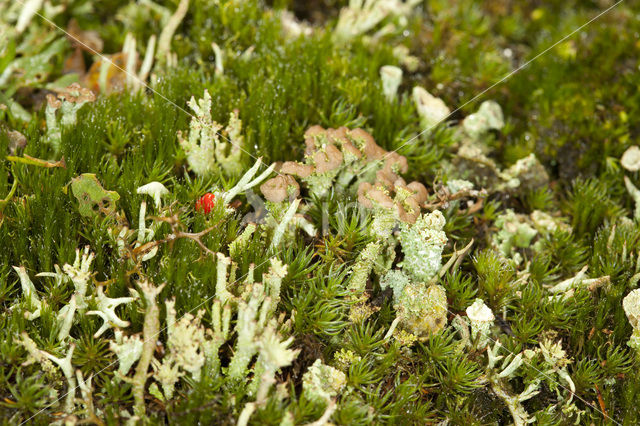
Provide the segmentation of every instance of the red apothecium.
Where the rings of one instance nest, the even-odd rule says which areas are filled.
[[[215,195],[212,193],[206,193],[196,202],[195,207],[196,211],[202,211],[206,214],[210,213],[213,209],[215,205]]]

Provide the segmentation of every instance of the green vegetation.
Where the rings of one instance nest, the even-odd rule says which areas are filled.
[[[0,418],[3,424],[382,424],[637,424],[640,420],[640,201],[639,96],[640,6],[625,1],[542,55],[537,55],[612,5],[614,1],[314,0],[23,1],[0,0],[0,314]],[[475,100],[476,96],[532,58],[533,62]]]

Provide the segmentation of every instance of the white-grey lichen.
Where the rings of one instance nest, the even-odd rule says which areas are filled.
[[[421,125],[424,131],[428,131],[446,119],[450,114],[450,110],[444,102],[443,100],[432,95],[426,90],[419,86],[415,86],[412,92],[412,96],[419,116],[421,121]]]
[[[334,39],[339,42],[346,42],[373,29],[388,19],[396,18],[396,21],[385,26],[372,38],[377,38],[383,34],[396,30],[405,26],[407,22],[406,18],[422,0],[350,0],[348,6],[341,9],[337,24],[333,32]]]
[[[76,380],[71,362],[75,348],[75,344],[71,343],[68,347],[64,358],[57,357],[45,351],[38,349],[34,341],[30,338],[26,332],[22,332],[19,342],[27,351],[29,355],[28,359],[22,364],[25,366],[37,361],[42,367],[44,371],[50,374],[53,370],[53,366],[52,362],[57,365],[60,370],[66,378],[68,387],[66,395],[64,410],[67,413],[72,413],[75,407]]]
[[[540,393],[542,382],[551,390],[556,392],[556,398],[563,411],[577,414],[578,418],[582,414],[572,402],[576,387],[568,373],[567,367],[570,362],[561,346],[560,341],[553,341],[553,334],[542,338],[538,348],[534,349],[527,349],[520,353],[509,353],[506,357],[499,354],[503,345],[498,341],[487,349],[488,362],[485,375],[489,382],[493,391],[505,402],[512,416],[515,425],[523,426],[536,420],[527,413],[522,403]],[[513,388],[508,381],[516,378],[524,379],[524,390],[517,394],[513,393]],[[539,374],[529,379],[523,372],[525,365],[535,364]],[[564,382],[566,386],[559,383]]]
[[[63,270],[71,280],[73,282],[75,289],[76,304],[79,311],[82,312],[87,308],[87,296],[88,284],[92,274],[91,269],[91,265],[95,255],[90,250],[89,246],[86,246],[81,254],[80,250],[76,248],[76,256],[73,265],[66,264],[63,266]]]
[[[620,163],[623,168],[627,170],[632,172],[636,172],[640,170],[640,147],[633,145],[626,150],[620,159]]]
[[[77,120],[77,112],[86,103],[95,101],[96,97],[91,90],[82,87],[77,83],[73,83],[65,89],[59,91],[57,97],[51,94],[47,94],[47,105],[45,109],[45,118],[47,126],[46,140],[57,153],[60,149],[62,140],[62,130],[76,124]]]
[[[381,67],[380,72],[381,79],[383,92],[388,101],[392,101],[396,98],[398,89],[401,83],[402,79],[402,69],[395,66],[387,65]]]
[[[512,209],[507,209],[504,213],[497,217],[495,224],[497,230],[492,237],[492,244],[506,259],[512,259],[515,264],[521,263],[523,259],[517,249],[528,248],[531,244],[533,239],[537,236],[538,232],[531,224],[528,216],[521,214],[516,214]]]
[[[136,191],[138,195],[139,194],[144,195],[149,195],[154,201],[155,208],[159,210],[162,205],[162,199],[165,195],[169,194],[169,190],[161,183],[156,181],[153,181],[145,185],[138,187]]]
[[[468,317],[471,325],[471,338],[476,341],[479,348],[484,348],[489,341],[490,330],[493,324],[495,317],[490,308],[486,305],[482,299],[476,299],[474,303],[467,308],[466,311]]]
[[[535,154],[532,153],[518,160],[509,168],[499,173],[500,178],[505,182],[501,186],[508,190],[518,188],[522,190],[529,190],[542,187],[548,183],[549,177],[545,168],[538,159]]]
[[[133,302],[137,299],[134,297],[108,298],[104,293],[103,287],[99,286],[97,290],[96,300],[98,309],[86,312],[87,315],[96,315],[103,319],[103,324],[94,335],[95,339],[101,335],[107,330],[112,327],[126,328],[130,324],[129,322],[118,317],[115,311],[119,305]]]
[[[629,177],[624,176],[624,180],[625,186],[630,196],[633,198],[635,206],[634,213],[634,217],[637,221],[640,220],[640,190],[634,185]]]
[[[141,356],[143,347],[143,343],[140,335],[124,336],[122,330],[115,330],[115,339],[109,342],[110,344],[110,350],[116,354],[119,362],[118,372],[123,376],[127,375],[130,369],[133,365]]]
[[[473,190],[474,186],[472,182],[466,180],[460,179],[451,179],[447,181],[446,186],[447,190],[452,194],[455,194],[462,191],[468,191]]]

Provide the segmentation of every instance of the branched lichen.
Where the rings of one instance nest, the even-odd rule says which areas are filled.
[[[139,359],[132,382],[133,388],[133,394],[135,402],[134,409],[134,413],[138,416],[144,416],[146,411],[144,400],[145,387],[147,380],[149,367],[152,361],[157,339],[159,335],[160,331],[159,309],[155,300],[164,287],[164,284],[156,287],[151,283],[147,281],[140,281],[139,285],[145,301],[145,312],[143,328],[143,345],[142,352]]]
[[[229,174],[238,174],[242,166],[240,159],[244,144],[241,132],[241,123],[236,112],[231,113],[229,123],[226,128],[212,120],[211,112],[212,98],[205,89],[203,99],[196,100],[193,96],[187,104],[195,113],[190,122],[190,128],[187,138],[183,137],[182,132],[178,132],[178,139],[187,156],[187,162],[194,173],[200,176],[207,176],[221,168]]]

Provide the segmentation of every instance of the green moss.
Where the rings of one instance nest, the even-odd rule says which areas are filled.
[[[222,166],[204,178],[193,174],[176,134],[189,128],[188,98],[212,94],[211,119],[224,124],[234,109],[242,121],[245,150],[238,162],[244,172],[261,156],[265,164],[303,159],[305,131],[311,126],[365,128],[385,150],[396,150],[407,159],[406,181],[421,181],[429,190],[423,214],[439,209],[445,218],[442,260],[427,276],[446,294],[447,326],[434,336],[404,340],[392,331],[398,310],[375,265],[359,282],[357,296],[348,287],[364,247],[378,243],[369,231],[373,214],[353,198],[331,191],[321,200],[302,188],[300,213],[320,231],[313,236],[297,231],[286,237],[281,250],[269,250],[271,230],[260,224],[234,255],[228,287],[233,309],[248,300],[250,275],[260,283],[274,255],[288,268],[275,314],[264,318],[300,351],[293,363],[279,370],[264,400],[257,401],[252,370],[240,380],[228,380],[225,372],[237,348],[237,313],[230,318],[231,336],[219,347],[220,368],[205,364],[201,379],[180,379],[173,398],[162,401],[145,386],[146,420],[149,424],[235,423],[249,403],[251,424],[311,423],[336,404],[328,419],[335,424],[460,423],[477,424],[513,422],[504,398],[486,381],[502,368],[489,368],[487,350],[465,340],[466,308],[481,297],[497,316],[489,332],[490,348],[500,341],[500,355],[523,354],[525,363],[502,381],[514,396],[538,379],[540,392],[521,405],[540,424],[638,423],[638,354],[626,345],[633,330],[622,308],[622,299],[638,285],[640,240],[632,197],[625,191],[624,176],[637,183],[637,173],[623,170],[618,159],[639,138],[638,113],[638,5],[625,2],[538,58],[540,53],[613,3],[604,1],[422,1],[405,18],[389,17],[371,31],[343,43],[332,35],[346,0],[283,1],[193,0],[171,43],[176,65],[154,65],[149,90],[103,93],[79,110],[76,124],[62,129],[59,151],[46,142],[45,94],[74,80],[85,81],[64,65],[76,47],[68,38],[35,15],[22,35],[14,30],[21,7],[0,0],[9,12],[0,17],[0,88],[0,373],[0,418],[3,423],[47,424],[57,419],[68,389],[62,371],[45,372],[18,340],[26,332],[39,349],[59,358],[75,343],[72,366],[92,381],[94,414],[106,424],[123,424],[134,405],[132,384],[116,378],[117,358],[109,348],[115,337],[113,329],[94,337],[103,320],[76,312],[68,341],[58,342],[59,313],[75,293],[70,279],[36,275],[73,263],[76,250],[88,245],[95,254],[88,286],[104,285],[108,298],[129,297],[142,277],[164,288],[158,300],[175,299],[177,317],[203,309],[202,327],[216,328],[215,299],[219,265],[210,252],[229,254],[229,246],[258,215],[254,209],[261,192],[246,192],[225,207],[218,196],[236,184],[243,173],[227,173]],[[502,105],[506,127],[475,139],[482,152],[502,171],[533,152],[549,173],[549,188],[473,188],[481,192],[452,197],[442,183],[474,172],[456,170],[461,121],[490,98]],[[43,9],[56,25],[67,30],[73,20],[103,40],[103,54],[121,53],[126,33],[133,33],[141,56],[151,35],[158,36],[180,1],[139,2],[74,0],[63,3],[59,12]],[[551,229],[500,253],[493,248],[494,236],[509,232],[504,213],[526,218],[539,209],[568,228]],[[159,211],[148,200],[146,224],[153,223],[159,254],[142,263],[136,245],[140,206],[144,199],[135,189],[156,180],[170,189]],[[309,399],[302,391],[303,376],[317,359],[345,373],[346,385],[331,401]],[[525,358],[548,338],[563,345],[575,391],[540,376],[550,365],[540,357]],[[456,112],[424,135],[410,91],[419,84]],[[404,237],[417,229],[406,223],[383,244],[392,269],[410,260],[417,268],[424,259],[407,257]],[[77,190],[82,174],[92,174],[108,193],[88,194],[97,201],[107,195],[114,203],[96,212]],[[24,266],[42,303],[39,319],[27,320],[24,311],[33,311],[12,266]],[[123,331],[127,337],[143,331],[145,303],[135,302],[117,307],[118,316],[131,324]],[[383,65],[401,66],[404,73],[396,100],[384,96],[379,71]],[[575,290],[552,294],[549,289],[583,271],[586,279],[603,279],[592,287],[575,282]],[[212,213],[196,211],[195,202],[206,192],[218,193]],[[74,416],[90,421],[90,412],[77,388]],[[534,61],[473,102],[468,101],[534,57]],[[303,31],[293,36],[283,12],[293,10]],[[29,143],[10,154],[12,131],[19,131]],[[168,335],[162,329],[152,358],[162,359]],[[131,230],[131,238],[119,248],[113,230]],[[398,54],[399,46],[415,57],[415,69]],[[355,355],[348,366],[334,354],[349,350]],[[224,71],[219,71],[212,43],[220,46]],[[370,313],[366,320],[353,322],[354,308]],[[97,60],[90,52],[83,52],[85,71]],[[161,302],[160,323],[165,324],[165,310]],[[42,160],[27,164],[25,155]],[[459,251],[474,239],[468,253]],[[97,308],[90,296],[88,310]]]

